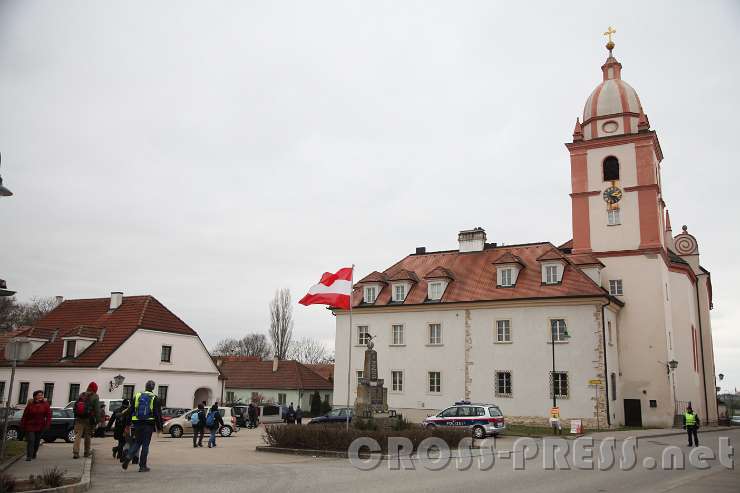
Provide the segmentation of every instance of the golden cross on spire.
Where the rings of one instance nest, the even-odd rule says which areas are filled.
[[[609,43],[613,43],[612,38],[612,34],[615,34],[617,31],[611,26],[609,26],[607,31],[603,33],[604,36],[608,36],[608,41]]]

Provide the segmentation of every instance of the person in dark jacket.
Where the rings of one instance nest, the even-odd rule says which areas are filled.
[[[198,409],[196,413],[198,417],[198,424],[193,424],[193,447],[203,447],[202,442],[206,425],[206,415],[205,406],[202,404],[198,404]]]
[[[209,429],[210,435],[208,444],[208,448],[216,447],[216,433],[224,424],[223,420],[220,413],[217,403],[214,403],[210,409],[206,417],[206,423],[208,422],[209,416],[213,417],[211,425],[207,425]]]
[[[295,420],[298,425],[302,424],[303,412],[299,404],[295,411]]]
[[[44,394],[42,390],[38,390],[33,393],[33,398],[29,400],[24,410],[21,420],[21,427],[26,435],[27,445],[26,461],[30,461],[36,458],[42,435],[51,425],[52,418],[50,405],[44,398]]]
[[[295,412],[292,401],[287,410],[287,414],[286,418],[288,424],[293,424],[295,421]]]
[[[132,421],[131,418],[131,405],[129,399],[124,399],[120,408],[114,412],[106,427],[106,431],[114,430],[114,438],[117,442],[117,445],[113,449],[113,457],[121,459],[123,458],[123,451],[129,436]]]
[[[250,403],[248,407],[249,428],[256,428],[257,424],[257,407],[252,403]]]
[[[162,430],[163,424],[161,409],[161,402],[159,398],[153,391],[156,385],[154,381],[150,380],[145,383],[145,392],[137,392],[134,397],[134,402],[132,408],[132,419],[134,434],[134,443],[130,448],[121,465],[125,471],[128,467],[129,463],[139,454],[139,472],[149,472],[150,468],[147,465],[148,452],[152,436],[155,431],[159,434]]]

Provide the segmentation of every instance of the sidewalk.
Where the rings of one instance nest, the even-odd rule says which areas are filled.
[[[627,438],[634,437],[638,439],[653,438],[677,435],[685,435],[686,431],[680,428],[657,428],[659,429],[631,430],[610,431],[609,430],[591,433],[587,435],[597,440],[608,438],[614,438],[618,440],[623,440]],[[722,426],[715,426],[711,427],[700,427],[699,433],[730,431],[737,428]]]
[[[45,470],[51,469],[55,467],[65,471],[65,478],[74,479],[78,482],[83,476],[85,464],[91,460],[81,457],[76,460],[72,458],[72,444],[62,443],[42,443],[36,459],[32,461],[26,461],[25,456],[21,458],[7,469],[5,473],[12,476],[18,480],[26,480],[32,475],[40,475]]]

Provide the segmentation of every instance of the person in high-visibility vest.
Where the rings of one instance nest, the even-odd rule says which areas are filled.
[[[684,427],[687,431],[688,437],[688,447],[699,446],[698,436],[697,431],[699,427],[699,418],[692,408],[690,404],[686,410],[683,416],[684,422]]]
[[[121,465],[124,470],[128,468],[128,465],[141,449],[139,457],[139,472],[147,472],[150,470],[147,464],[148,453],[152,435],[155,430],[158,434],[162,431],[163,424],[160,399],[153,393],[155,386],[155,382],[149,379],[145,386],[145,391],[135,393],[131,418],[134,431],[134,444],[129,450]]]

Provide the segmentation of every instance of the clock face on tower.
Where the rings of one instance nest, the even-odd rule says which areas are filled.
[[[604,191],[603,196],[604,200],[609,204],[615,204],[621,200],[622,196],[622,191],[619,187],[615,186],[611,186]]]

